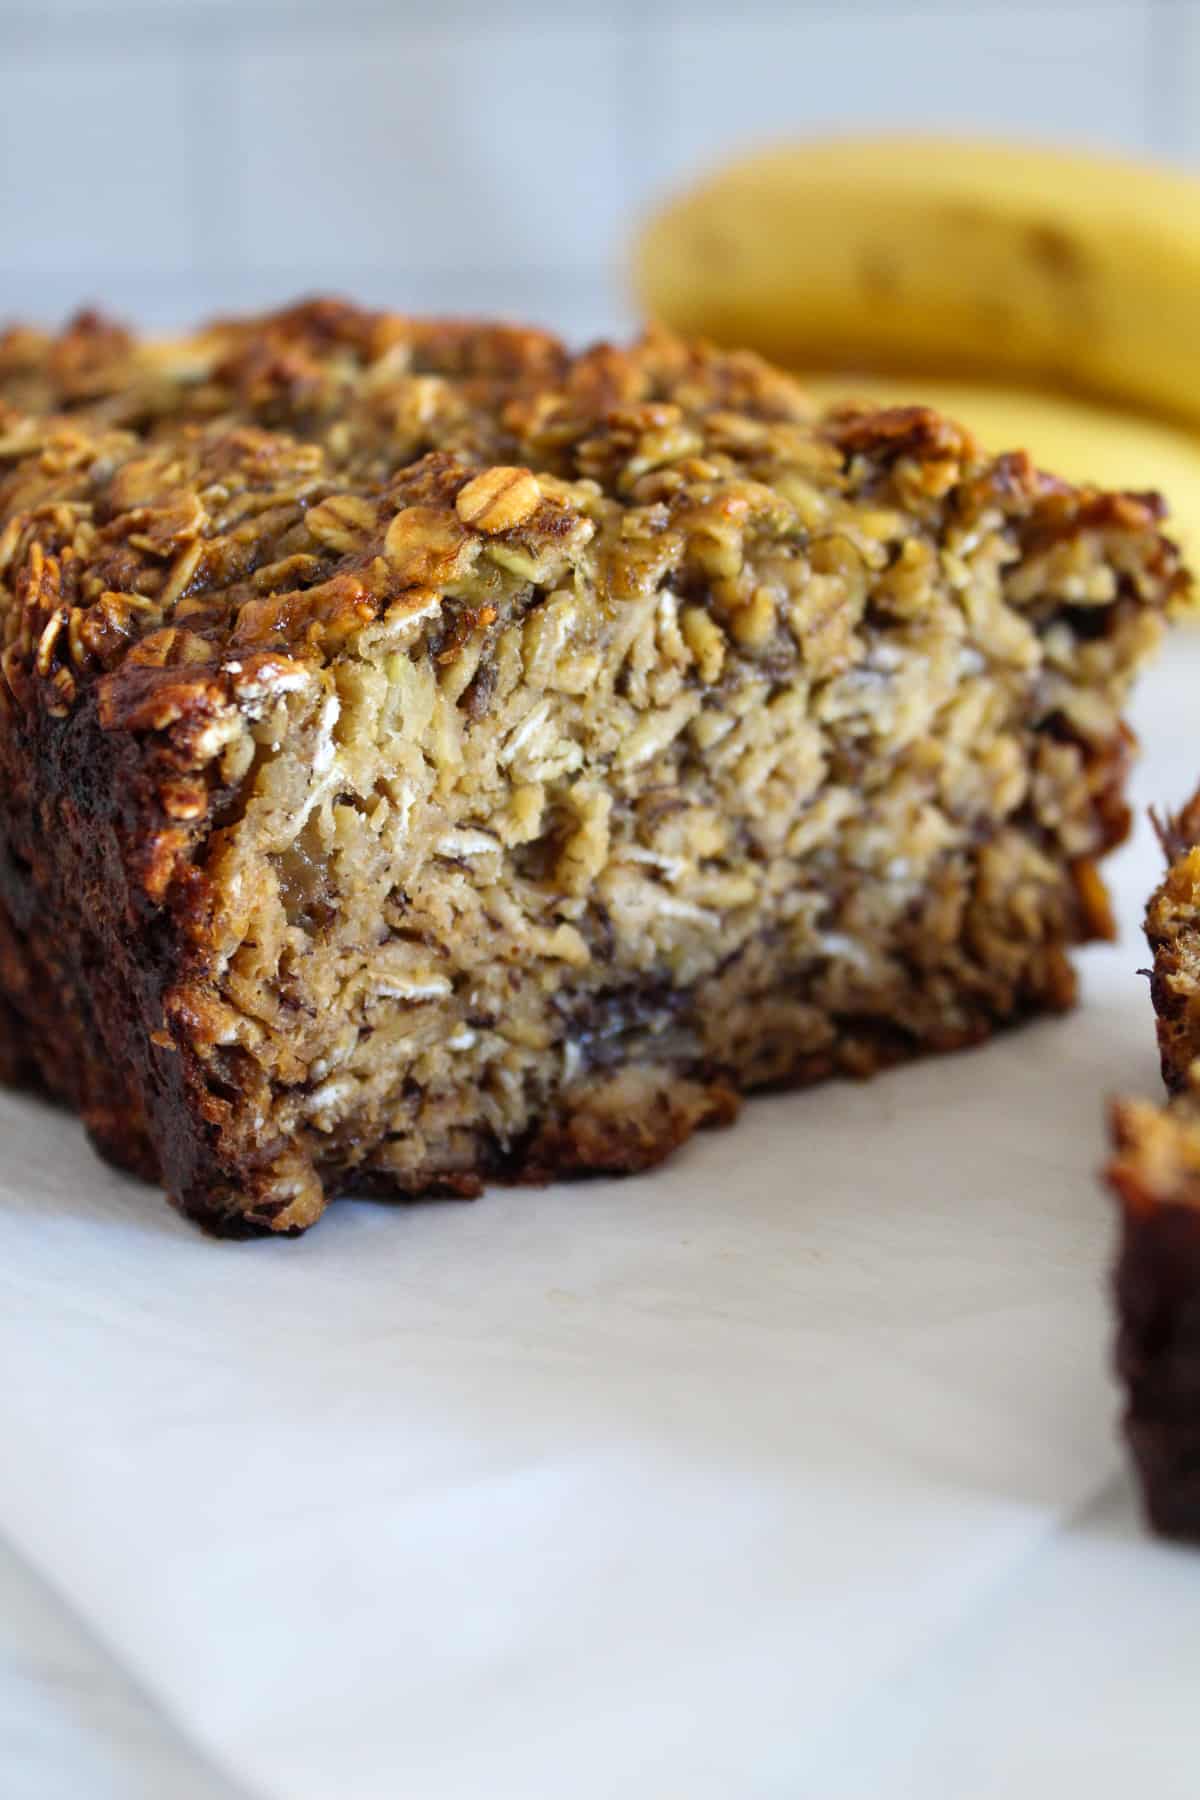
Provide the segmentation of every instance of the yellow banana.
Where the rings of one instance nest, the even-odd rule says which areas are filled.
[[[636,256],[636,283],[646,311],[678,330],[757,348],[788,365],[983,376],[1104,396],[1158,414],[1200,424],[1200,180],[1164,169],[1077,152],[908,135],[792,143],[734,163],[667,207],[643,230]]]
[[[822,406],[853,399],[888,405],[921,401],[966,424],[986,450],[997,453],[1016,448],[1027,449],[1039,467],[1072,481],[1117,489],[1155,489],[1165,496],[1171,509],[1167,529],[1191,560],[1200,564],[1200,440],[1173,426],[1074,399],[1020,388],[1003,388],[935,378],[890,378],[812,373],[799,376],[808,393]]]

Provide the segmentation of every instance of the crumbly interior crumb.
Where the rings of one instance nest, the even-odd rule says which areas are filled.
[[[1125,832],[1123,700],[1182,580],[1153,499],[1068,489],[1016,455],[987,460],[964,431],[920,407],[816,417],[799,390],[756,360],[661,338],[572,358],[540,333],[416,323],[324,305],[148,348],[89,320],[59,341],[15,333],[0,350],[6,476],[0,486],[8,912],[0,940],[0,981],[40,1056],[26,970],[41,953],[74,1060],[40,1052],[42,1071],[119,1155],[123,1128],[185,1206],[218,1220],[297,1230],[338,1190],[471,1192],[490,1174],[643,1167],[701,1123],[731,1117],[737,1093],[973,1042],[997,1024],[1072,998],[1068,945],[1112,930],[1095,861]],[[138,1032],[117,1096],[86,1070],[88,1035],[116,1049]],[[32,912],[52,903],[65,912],[59,947],[30,950]],[[88,805],[112,837],[98,844],[79,794],[93,750],[99,775]],[[94,972],[99,952],[121,964],[127,999]],[[68,797],[55,814],[55,770],[71,769]],[[87,867],[88,917],[69,894]],[[146,932],[163,948],[147,979]],[[53,814],[60,848],[40,845]]]

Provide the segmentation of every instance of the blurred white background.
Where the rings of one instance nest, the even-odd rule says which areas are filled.
[[[410,310],[490,310],[542,320],[579,337],[620,328],[629,316],[621,266],[633,218],[676,182],[737,146],[789,131],[844,125],[919,124],[1075,139],[1200,163],[1200,0],[924,0],[796,0],[585,0],[439,0],[0,0],[3,94],[0,110],[0,313],[57,317],[87,299],[151,326],[172,326],[204,313],[332,289]]]

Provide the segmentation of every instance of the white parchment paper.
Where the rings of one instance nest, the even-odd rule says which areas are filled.
[[[245,1792],[278,1800],[675,1797],[1121,1795],[1194,1796],[1200,1735],[1200,1559],[1142,1538],[1115,1433],[1106,1284],[1114,1222],[1093,1173],[1103,1154],[1102,1101],[1110,1091],[1153,1091],[1156,1073],[1136,922],[1158,858],[1146,828],[1114,866],[1126,941],[1086,955],[1082,1009],[958,1057],[749,1106],[735,1131],[703,1136],[656,1175],[413,1207],[340,1203],[304,1241],[217,1245],[95,1159],[72,1121],[26,1099],[0,1095],[0,1530],[193,1742]],[[1139,703],[1142,797],[1181,801],[1200,771],[1192,720],[1200,650],[1182,639]]]

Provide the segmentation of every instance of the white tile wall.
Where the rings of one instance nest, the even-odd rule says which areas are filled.
[[[242,160],[231,225],[238,256],[253,268],[295,270],[309,249],[335,244],[355,267],[466,274],[497,268],[570,269],[608,263],[620,240],[627,207],[621,101],[624,34],[616,23],[573,25],[550,18],[518,32],[487,13],[471,30],[375,21],[327,46],[316,35],[300,45],[257,42],[239,57],[233,79]],[[562,80],[563,70],[578,70],[578,79]]]
[[[68,41],[8,51],[0,105],[0,251],[7,266],[15,262],[50,274],[80,269],[82,245],[99,255],[105,269],[117,265],[180,275],[191,266],[197,236],[191,160],[194,146],[186,122],[196,111],[194,73],[186,60],[170,52],[148,50],[97,59]]]
[[[836,125],[927,124],[1074,138],[1200,160],[1200,0],[740,0],[736,12],[721,0],[518,0],[206,0],[0,0],[0,312],[57,314],[88,298],[152,324],[174,324],[211,308],[254,305],[328,287],[411,308],[502,311],[540,318],[578,335],[621,326],[628,310],[620,263],[632,218],[681,177],[755,138]]]
[[[1174,155],[1200,165],[1200,3],[1196,0],[1159,0],[1152,35],[1152,94],[1162,108],[1161,130],[1165,147]]]
[[[1140,150],[1149,142],[1147,87],[1153,16],[1141,0],[1096,1],[1091,6],[971,4],[950,11],[943,5],[767,8],[753,31],[729,15],[696,29],[693,6],[674,0],[652,35],[666,106],[659,136],[660,171],[675,180],[718,157],[729,142],[754,142],[804,128],[835,128],[855,120],[883,126],[921,125],[986,133],[1012,131],[1054,138],[1080,138]]]

